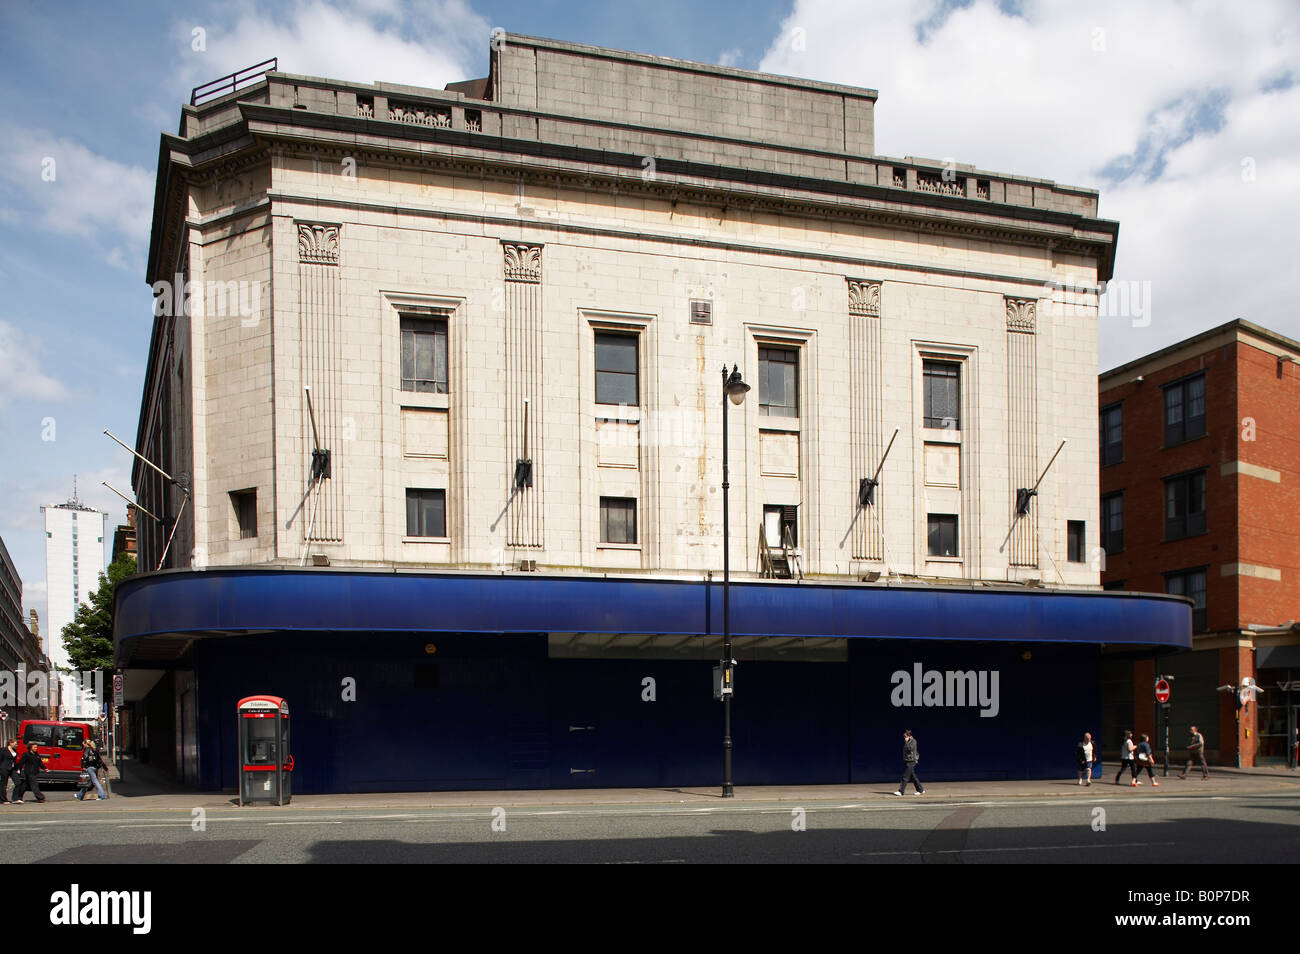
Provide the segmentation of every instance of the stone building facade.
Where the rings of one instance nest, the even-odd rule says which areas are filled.
[[[708,582],[722,566],[722,370],[737,367],[753,391],[730,415],[732,575],[773,588],[825,584],[882,594],[903,587],[992,587],[1017,594],[1076,594],[1118,608],[1099,592],[1097,453],[1092,433],[1098,283],[1110,278],[1118,224],[1098,217],[1096,191],[936,161],[874,154],[874,91],[514,35],[496,36],[488,77],[435,90],[270,73],[245,89],[184,109],[179,134],[163,136],[148,277],[159,299],[136,448],[175,480],[138,465],[133,481],[142,510],[140,566],[247,574],[305,567],[350,580],[385,572],[511,579],[533,573],[567,587],[574,578]],[[119,624],[119,660],[182,667],[165,685],[183,695],[193,630],[154,623]],[[594,616],[565,622],[516,620],[511,625],[569,645],[611,629]],[[1129,602],[1171,615],[1152,639],[1177,641],[1179,601]],[[649,619],[636,629],[653,650],[666,631]],[[836,626],[812,624],[807,633],[842,639]],[[1030,638],[1011,622],[997,639]],[[888,636],[865,625],[846,635]]]

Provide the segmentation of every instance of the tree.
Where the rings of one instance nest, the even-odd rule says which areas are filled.
[[[89,603],[79,604],[73,620],[63,628],[61,636],[72,666],[78,671],[111,670],[114,665],[113,655],[112,616],[115,589],[120,582],[136,572],[136,562],[133,555],[122,553],[114,560],[105,573],[100,572],[98,587],[90,597]]]

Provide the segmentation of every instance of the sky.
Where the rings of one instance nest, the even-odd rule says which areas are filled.
[[[125,520],[125,505],[102,481],[130,494],[130,456],[101,433],[106,429],[133,444],[153,314],[145,271],[160,132],[175,130],[192,87],[274,56],[285,72],[432,87],[487,75],[490,36],[495,29],[877,89],[876,152],[889,157],[926,157],[1100,190],[1100,215],[1121,222],[1114,278],[1099,320],[1100,371],[1239,317],[1300,339],[1300,316],[1290,287],[1300,249],[1300,2],[1253,0],[1248,4],[1186,0],[916,0],[770,0],[634,3],[333,0],[48,3],[0,0],[0,415],[0,533],[24,582],[24,605],[45,616],[43,505],[79,498],[109,514],[109,529]]]

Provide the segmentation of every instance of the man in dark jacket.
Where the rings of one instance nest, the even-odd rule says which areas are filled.
[[[12,801],[16,804],[23,804],[24,800],[22,796],[27,790],[31,791],[38,801],[43,803],[46,799],[40,789],[39,782],[39,774],[44,771],[44,765],[39,755],[36,742],[31,742],[19,761],[17,767],[20,778],[19,782],[14,791]]]
[[[913,783],[916,795],[924,795],[923,787],[915,773],[915,768],[919,761],[919,753],[917,743],[909,729],[904,731],[904,775],[898,790],[894,793],[897,797],[904,795],[909,780]]]
[[[14,740],[10,740],[3,749],[0,749],[0,804],[9,804],[9,785],[17,760],[16,744]]]
[[[1204,756],[1204,739],[1197,726],[1193,725],[1190,730],[1191,736],[1188,747],[1188,759],[1184,770],[1178,777],[1184,780],[1195,762],[1198,760],[1203,773],[1202,781],[1209,778],[1208,766]]]

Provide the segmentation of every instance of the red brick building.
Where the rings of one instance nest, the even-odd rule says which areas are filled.
[[[1251,766],[1260,761],[1285,761],[1296,739],[1300,700],[1300,552],[1295,533],[1300,507],[1300,343],[1238,319],[1104,373],[1099,380],[1101,463],[1101,545],[1106,554],[1102,577],[1105,588],[1183,594],[1194,601],[1194,651],[1138,661],[1114,659],[1107,665],[1103,695],[1106,724],[1151,734],[1154,748],[1162,749],[1152,688],[1156,673],[1172,675],[1171,750],[1176,761],[1184,758],[1190,724],[1200,727],[1212,764]],[[1245,680],[1255,680],[1260,692],[1237,692]],[[1107,732],[1107,749],[1117,745]]]

